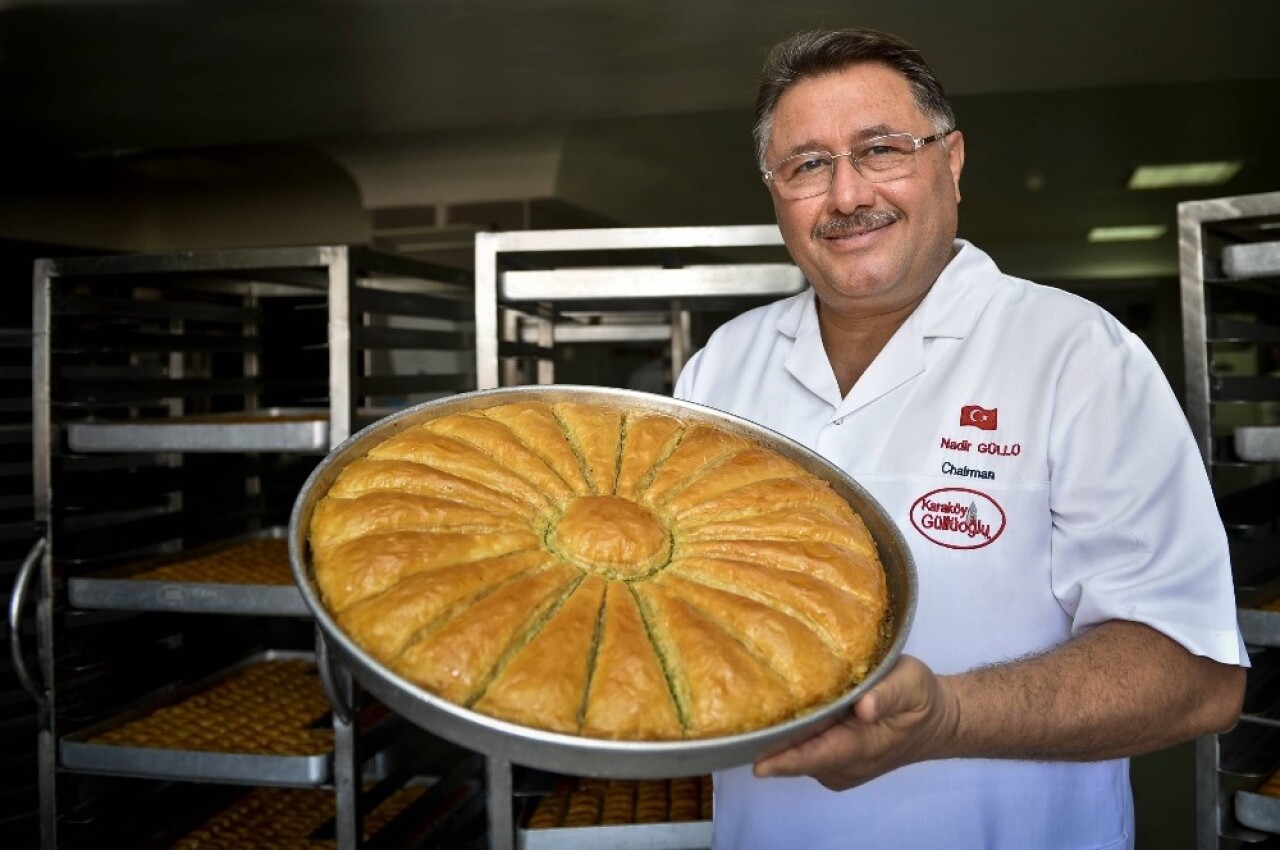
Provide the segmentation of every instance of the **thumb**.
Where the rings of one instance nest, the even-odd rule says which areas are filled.
[[[867,723],[874,723],[901,712],[910,710],[915,699],[913,695],[918,694],[923,664],[912,657],[903,655],[885,677],[855,704],[855,713],[858,719]]]

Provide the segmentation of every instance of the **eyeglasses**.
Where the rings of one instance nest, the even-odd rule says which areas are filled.
[[[803,152],[784,159],[771,170],[763,172],[764,179],[776,186],[779,196],[789,201],[815,197],[828,192],[834,177],[836,159],[847,157],[862,177],[869,182],[877,183],[900,179],[914,174],[916,160],[914,155],[919,149],[948,135],[955,128],[919,139],[908,133],[898,133],[879,136],[862,141],[848,151],[838,154],[823,151]]]

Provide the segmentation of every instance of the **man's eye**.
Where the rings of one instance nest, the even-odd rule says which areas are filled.
[[[810,174],[821,171],[829,167],[830,162],[827,158],[819,156],[813,156],[811,157],[800,157],[793,161],[789,170],[789,175],[793,177],[809,175]]]
[[[902,153],[896,148],[889,145],[875,145],[865,149],[859,157],[860,159],[870,157],[878,157]]]

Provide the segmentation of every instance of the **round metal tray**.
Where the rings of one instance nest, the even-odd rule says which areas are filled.
[[[525,766],[581,776],[626,779],[668,778],[697,775],[746,763],[815,735],[837,721],[855,700],[886,674],[901,653],[914,614],[917,591],[914,561],[902,535],[879,504],[848,475],[812,451],[783,436],[748,421],[697,404],[630,390],[564,385],[541,385],[466,393],[410,407],[371,424],[334,449],[309,476],[295,502],[289,525],[289,549],[295,578],[306,603],[316,619],[327,655],[342,663],[368,691],[415,724],[467,748]],[[860,513],[878,548],[886,572],[890,600],[889,619],[880,659],[866,678],[840,697],[802,716],[752,732],[706,739],[653,742],[613,741],[555,733],[502,721],[449,702],[399,677],[355,644],[341,629],[323,605],[312,571],[308,548],[308,531],[313,510],[343,468],[400,430],[444,416],[497,405],[532,400],[553,403],[568,401],[610,405],[630,410],[645,410],[712,425],[748,438],[792,460],[827,482]]]

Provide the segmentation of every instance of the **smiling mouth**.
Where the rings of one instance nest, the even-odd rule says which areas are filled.
[[[815,239],[826,239],[858,236],[882,228],[899,220],[900,216],[897,212],[889,210],[872,210],[834,218],[816,225],[811,232],[811,237]]]

